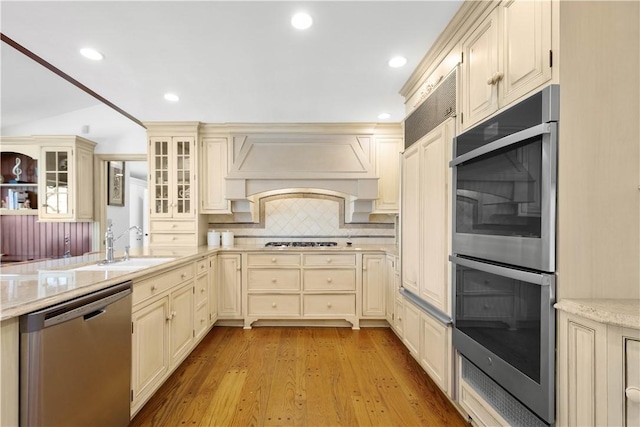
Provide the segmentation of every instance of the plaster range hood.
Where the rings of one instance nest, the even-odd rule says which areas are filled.
[[[372,165],[373,135],[317,134],[273,134],[239,135],[231,135],[233,161],[226,179],[226,197],[233,202],[234,211],[255,210],[256,195],[305,191],[316,193],[344,194],[348,213],[348,222],[367,222],[374,205],[373,201],[378,197],[378,177]]]

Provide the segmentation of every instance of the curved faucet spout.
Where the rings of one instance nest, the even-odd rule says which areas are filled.
[[[112,221],[108,219],[107,224],[107,229],[105,235],[105,241],[106,257],[104,261],[106,263],[111,263],[115,261],[114,254],[114,243],[126,234],[135,229],[138,237],[142,236],[143,234],[142,228],[138,226],[132,226],[126,230],[117,237],[114,236],[112,229]]]

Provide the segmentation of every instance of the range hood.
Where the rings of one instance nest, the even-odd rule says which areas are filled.
[[[257,134],[231,135],[231,144],[233,161],[225,179],[227,199],[232,200],[234,206],[243,206],[245,201],[255,201],[256,196],[265,193],[279,192],[284,193],[296,191],[343,193],[351,211],[350,221],[366,221],[373,208],[373,202],[378,196],[378,178],[373,165],[373,135],[317,134],[297,134],[293,133],[273,134]]]

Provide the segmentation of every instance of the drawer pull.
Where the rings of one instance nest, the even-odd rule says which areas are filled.
[[[175,316],[176,315],[175,311],[172,311],[166,319],[167,321],[171,321]]]
[[[274,301],[272,304],[273,309],[274,308],[278,307],[277,306],[277,305]]]
[[[272,283],[276,283],[277,281],[277,279],[275,278],[273,278],[271,279]]]
[[[333,279],[332,281],[332,278],[327,278],[327,282],[330,283],[332,283]]]
[[[363,267],[363,271],[366,271],[367,269],[367,267]]]
[[[327,263],[331,263],[332,261],[332,259],[331,258],[327,258],[326,262],[327,260]]]
[[[277,259],[276,258],[272,258],[271,261],[272,263],[276,263],[277,261]]]
[[[203,318],[201,318],[200,321],[201,324],[205,322],[205,319]]]
[[[205,288],[201,288],[200,292],[203,293],[205,292]]]
[[[186,273],[182,273],[181,276],[182,279],[186,278],[187,274]]]
[[[172,224],[172,228],[176,228],[177,226],[177,224]]]
[[[152,292],[157,290],[157,289],[156,285],[152,285],[150,289]]]
[[[635,403],[640,403],[640,388],[632,386],[630,386],[626,388],[625,392],[626,398]]]
[[[327,307],[330,308],[332,307],[332,305],[330,301],[328,304],[327,302]]]

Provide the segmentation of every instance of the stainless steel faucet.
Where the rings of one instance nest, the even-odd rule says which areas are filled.
[[[121,234],[117,237],[114,238],[114,235],[112,229],[112,221],[107,219],[107,229],[105,235],[106,257],[104,261],[106,263],[111,263],[116,261],[114,257],[114,249],[113,247],[114,243],[126,234],[135,229],[136,233],[139,237],[143,235],[142,227],[136,226],[132,226],[126,230]],[[128,259],[128,247],[126,253],[124,260]]]

